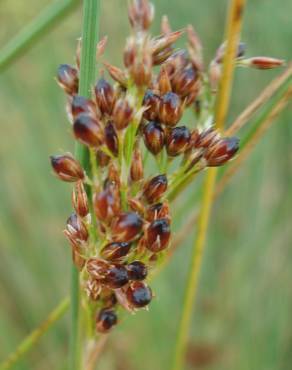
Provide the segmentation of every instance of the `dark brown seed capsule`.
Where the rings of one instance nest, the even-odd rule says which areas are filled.
[[[79,216],[75,213],[74,213],[67,219],[66,228],[67,232],[76,240],[81,241],[87,241],[89,235],[87,229],[85,225]]]
[[[208,148],[204,156],[207,161],[207,164],[209,167],[220,166],[224,164],[232,158],[237,152],[239,148],[239,139],[235,137],[226,137],[228,138],[223,138],[213,146]]]
[[[168,184],[166,175],[162,174],[154,177],[147,182],[144,186],[143,194],[149,203],[153,203],[159,200],[165,192],[167,190],[167,186]]]
[[[165,219],[158,219],[153,221],[148,227],[145,234],[146,238],[146,247],[153,252],[159,252],[166,248],[169,242],[170,236],[170,227],[168,219],[163,218]]]
[[[111,114],[114,105],[115,99],[115,93],[113,88],[111,84],[103,78],[100,78],[95,87],[95,91],[96,101],[99,108],[102,114]]]
[[[103,288],[100,294],[100,299],[102,300],[102,304],[104,308],[111,308],[116,305],[117,301],[116,294],[110,288],[106,288],[104,285]]]
[[[121,214],[113,220],[111,229],[112,233],[113,240],[117,241],[121,241],[128,242],[136,238],[140,234],[142,230],[143,222],[141,218],[137,213],[131,212],[126,212]]]
[[[116,156],[118,155],[118,149],[119,145],[118,138],[113,122],[114,121],[109,121],[105,127],[105,142],[109,150]]]
[[[105,276],[101,281],[103,284],[112,289],[117,289],[122,287],[127,284],[129,280],[127,271],[124,265],[115,264],[111,264],[108,269]]]
[[[113,261],[121,259],[121,258],[126,256],[129,252],[131,247],[131,243],[121,242],[113,242],[108,244],[102,249],[100,253],[101,257],[109,261]]]
[[[130,4],[128,10],[128,15],[131,26],[137,31],[147,31],[149,28],[152,22],[154,15],[154,8],[152,3],[151,3],[147,0],[133,0]]]
[[[148,89],[145,94],[143,101],[143,106],[148,109],[146,109],[143,115],[147,120],[152,121],[157,119],[159,115],[160,96],[159,98],[159,96],[153,93],[153,91]]]
[[[93,200],[94,209],[96,217],[102,222],[109,224],[114,216],[118,215],[121,209],[120,193],[117,185],[111,182],[104,190],[94,195]]]
[[[62,180],[68,182],[75,182],[79,180],[83,180],[85,176],[84,172],[79,162],[75,159],[69,154],[64,154],[66,155],[61,155],[51,156],[50,158],[52,167],[56,175]]]
[[[82,113],[86,113],[90,115],[94,118],[98,118],[100,117],[100,113],[97,109],[95,103],[91,100],[79,95],[75,95],[72,100],[71,106],[71,110],[73,118],[75,119],[78,115]]]
[[[183,97],[184,97],[193,92],[196,87],[198,78],[198,74],[197,73],[193,67],[188,67],[190,68],[186,68],[179,72],[175,74],[172,80],[172,85],[174,93],[175,92],[179,95]]]
[[[116,313],[112,310],[106,309],[102,309],[99,313],[96,320],[96,330],[100,333],[106,333],[110,331],[117,323],[117,317]]]
[[[145,145],[150,152],[155,155],[156,155],[161,152],[165,143],[165,135],[164,131],[162,127],[158,122],[152,121],[145,125],[143,129],[143,137]]]
[[[102,168],[106,167],[109,163],[111,159],[110,156],[105,153],[101,150],[97,150],[96,153],[96,159],[98,166],[102,167]]]
[[[88,215],[89,211],[89,208],[87,195],[83,184],[82,181],[78,181],[76,184],[74,189],[72,193],[72,201],[73,207],[75,211],[80,217],[84,217]]]
[[[139,281],[143,280],[147,277],[148,271],[147,266],[143,263],[139,261],[134,261],[132,262],[126,266],[128,273],[129,280]]]
[[[143,179],[144,172],[143,167],[143,161],[141,152],[139,148],[136,148],[133,153],[133,154],[130,171],[130,177],[133,182],[139,181],[139,180]]]
[[[121,130],[127,127],[133,117],[133,109],[125,98],[119,98],[115,104],[113,111],[112,116],[115,126],[117,130]]]
[[[145,219],[150,222],[151,222],[158,219],[165,218],[169,219],[170,217],[170,212],[168,203],[164,202],[165,203],[157,203],[150,206],[146,209]]]
[[[88,259],[86,266],[87,271],[91,277],[91,278],[95,279],[100,280],[105,278],[107,273],[110,266],[110,265],[107,261],[97,258],[92,258]]]
[[[79,81],[78,76],[78,70],[75,68],[67,64],[63,64],[59,66],[57,73],[57,80],[59,84],[64,90],[67,94],[72,95],[76,94],[78,91],[78,85]]]
[[[134,307],[135,308],[141,308],[147,306],[150,302],[152,298],[152,292],[149,286],[142,282],[138,281],[135,281],[131,283],[126,292],[127,299],[130,305]]]
[[[176,127],[172,129],[171,130],[167,137],[166,144],[166,149],[169,156],[176,156],[182,153],[183,153],[189,148],[191,136],[190,132],[188,128],[184,126],[179,126],[181,127]]]
[[[170,92],[162,96],[160,103],[159,114],[160,121],[169,126],[174,126],[177,124],[181,117],[183,112],[182,103],[178,95],[172,92]]]
[[[85,145],[92,147],[99,147],[103,143],[104,137],[104,133],[100,122],[91,117],[90,115],[84,113],[77,116],[74,122],[73,127],[74,134],[77,139]]]

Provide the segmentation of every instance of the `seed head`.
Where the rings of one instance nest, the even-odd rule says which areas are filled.
[[[126,268],[128,273],[129,280],[139,281],[143,280],[147,277],[148,271],[147,266],[143,263],[139,261],[134,261],[127,265],[126,264]]]
[[[52,167],[56,175],[62,180],[66,182],[75,182],[79,180],[83,180],[85,176],[85,175],[80,163],[69,154],[64,154],[66,155],[61,155],[51,156],[50,158]]]
[[[209,167],[220,166],[224,164],[232,158],[237,152],[239,148],[239,139],[235,137],[226,137],[228,138],[223,138],[220,140],[215,144],[207,149],[205,154],[204,155],[205,159],[207,160],[207,164]]]
[[[110,264],[107,270],[103,279],[101,279],[102,284],[103,284],[112,289],[117,289],[122,287],[127,284],[129,280],[128,277],[128,273],[124,265],[119,265],[121,264],[113,263],[115,264]]]
[[[284,65],[286,61],[279,59],[274,58],[270,57],[261,56],[257,57],[254,57],[240,61],[240,65],[243,65],[249,67],[260,69],[271,69],[279,67]]]
[[[198,74],[194,68],[192,67],[188,67],[190,68],[186,68],[175,74],[172,80],[173,91],[175,92],[182,97],[184,97],[190,94],[195,91],[197,91],[198,78]]]
[[[140,235],[142,230],[143,222],[141,218],[137,213],[131,212],[125,212],[118,215],[113,221],[111,227],[112,237],[114,241],[118,241],[129,242],[133,240]]]
[[[104,138],[104,132],[100,121],[97,120],[85,113],[81,113],[83,114],[78,115],[74,121],[73,126],[73,131],[76,138],[82,143],[87,146],[96,148],[102,145]]]
[[[93,201],[94,209],[96,217],[102,222],[109,224],[114,216],[118,215],[121,209],[120,193],[118,187],[115,183],[109,183],[104,190],[94,194]]]
[[[111,114],[114,105],[115,99],[115,93],[113,88],[111,84],[102,77],[98,81],[95,87],[95,92],[96,102],[102,114]]]
[[[191,136],[190,132],[188,128],[184,126],[179,126],[181,127],[176,127],[172,129],[171,130],[167,136],[166,145],[166,149],[169,156],[176,156],[182,153],[183,153],[189,148]]]
[[[171,92],[172,88],[171,89],[171,84],[167,71],[165,67],[162,67],[158,76],[158,85],[161,96],[169,92]]]
[[[168,183],[166,175],[162,174],[154,177],[147,181],[145,185],[144,184],[143,194],[149,203],[154,203],[158,201],[163,195],[166,192]]]
[[[74,95],[72,99],[71,108],[71,112],[74,119],[81,113],[85,113],[93,117],[94,118],[100,118],[100,113],[97,107],[93,101],[82,96],[78,95]]]
[[[118,321],[116,313],[112,310],[106,309],[102,309],[99,313],[96,320],[96,328],[97,332],[102,333],[106,333],[110,331],[117,323]]]
[[[88,273],[92,279],[95,279],[100,281],[102,279],[107,275],[108,270],[110,266],[109,262],[106,261],[99,258],[91,258],[87,260],[86,267]]]
[[[132,119],[134,114],[133,109],[130,105],[129,101],[125,98],[121,98],[116,101],[112,115],[112,116],[116,129],[119,130],[126,128]]]
[[[160,124],[158,122],[152,121],[153,122],[149,122],[146,126],[144,126],[143,132],[143,136],[145,145],[150,152],[155,155],[159,154],[163,148],[165,141],[165,135],[164,130]]]
[[[101,257],[109,261],[116,261],[126,256],[129,252],[131,247],[131,243],[121,242],[113,242],[108,244],[104,247],[103,248],[100,253]]]
[[[168,219],[163,218],[165,219],[158,219],[153,221],[148,227],[146,231],[146,247],[153,252],[156,253],[161,251],[167,247],[170,239],[170,227]]]
[[[66,233],[71,236],[74,240],[82,242],[86,242],[88,238],[89,235],[87,229],[85,225],[81,219],[76,213],[72,213],[70,217],[67,219],[66,228]]]
[[[143,102],[143,106],[146,108],[144,114],[143,113],[144,118],[145,118],[150,121],[158,119],[159,113],[160,97],[157,95],[151,90],[147,90],[144,97]]]
[[[178,95],[172,92],[170,92],[162,96],[160,103],[159,112],[159,117],[161,122],[168,126],[175,126],[181,118],[183,111],[182,103]]]
[[[135,308],[141,308],[147,306],[150,302],[152,298],[152,292],[149,286],[144,283],[144,282],[139,281],[135,281],[131,283],[130,284],[126,292],[127,299],[129,303],[129,304]]]
[[[78,77],[78,70],[74,67],[70,65],[66,64],[63,64],[59,66],[57,73],[57,79],[58,83],[63,89],[67,94],[72,95],[76,94],[78,91],[79,78]]]

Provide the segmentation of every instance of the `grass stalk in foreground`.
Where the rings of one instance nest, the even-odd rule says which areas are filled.
[[[19,361],[21,357],[33,348],[33,347],[52,325],[58,320],[62,317],[67,310],[69,306],[69,298],[64,298],[59,304],[42,323],[27,336],[19,345],[14,352],[9,355],[7,359],[0,364],[0,370],[7,370],[11,368],[15,363]]]
[[[80,76],[79,81],[79,94],[86,97],[90,97],[90,89],[95,79],[96,69],[96,47],[98,36],[99,22],[100,4],[99,0],[84,0],[83,5],[82,47],[81,54]],[[71,326],[70,349],[70,370],[79,370],[81,367],[81,353],[83,346],[81,332],[80,328],[81,324],[80,289],[79,284],[79,273],[74,265],[72,265],[71,286]],[[88,169],[89,167],[89,157],[88,148],[77,142],[75,150],[75,156],[82,166]]]
[[[199,218],[197,236],[193,246],[193,252],[187,286],[185,292],[182,315],[178,331],[172,369],[175,370],[180,370],[183,368],[184,360],[188,338],[188,334],[191,321],[192,311],[196,296],[199,276],[202,260],[213,199],[216,180],[217,169],[209,169],[207,173]],[[242,16],[245,3],[245,0],[232,0],[230,4],[229,12],[226,25],[226,34],[227,42],[225,55],[223,61],[223,73],[219,88],[218,96],[216,101],[215,118],[215,122],[216,126],[219,130],[223,129],[228,110],[232,85],[233,78],[235,54],[238,46],[242,21]]]
[[[33,20],[27,25],[0,50],[0,71],[2,71],[6,68],[33,45],[35,41],[48,31],[61,20],[81,2],[78,0],[62,0],[58,1],[54,1],[54,3],[49,5]]]

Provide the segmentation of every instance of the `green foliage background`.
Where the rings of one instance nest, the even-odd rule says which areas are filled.
[[[198,301],[192,327],[187,369],[230,370],[291,370],[292,352],[292,285],[291,215],[292,197],[291,190],[292,168],[291,146],[292,134],[291,105],[277,121],[215,206],[208,238],[207,252],[205,256]],[[69,290],[70,252],[61,232],[66,218],[70,212],[70,186],[57,181],[51,174],[48,156],[54,152],[73,150],[73,144],[64,109],[65,98],[53,79],[59,63],[73,61],[76,38],[80,36],[81,22],[80,6],[67,18],[0,76],[0,96],[1,118],[0,153],[1,176],[0,191],[0,359],[4,358],[33,327],[37,325]],[[153,285],[156,296],[148,312],[141,312],[129,318],[117,328],[111,338],[98,367],[105,370],[168,369],[171,356],[179,317],[186,274],[189,264],[190,247],[196,230],[194,225],[194,231]],[[292,4],[290,0],[248,1],[242,40],[248,44],[248,55],[268,55],[291,59],[291,20]],[[155,0],[157,17],[153,29],[157,33],[159,29],[159,17],[167,12],[174,30],[192,22],[203,39],[206,60],[210,60],[222,38],[227,1]],[[14,367],[18,370],[66,369],[68,337],[68,314],[45,336],[37,347]],[[121,54],[129,28],[127,24],[126,2],[121,0],[102,0],[101,34],[110,36],[105,58],[114,64],[121,64]],[[0,4],[0,42],[2,46],[50,1],[35,1],[2,0]],[[237,70],[229,121],[248,104],[278,72]],[[175,205],[176,229],[182,225],[192,208],[192,190],[196,189],[195,182],[185,198]]]

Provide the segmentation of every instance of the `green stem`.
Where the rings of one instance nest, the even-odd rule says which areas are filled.
[[[60,303],[40,325],[27,336],[19,345],[14,352],[9,355],[7,359],[3,361],[0,365],[0,370],[7,370],[11,368],[15,363],[19,361],[22,356],[29,351],[55,322],[62,317],[67,310],[69,306],[69,298],[64,298]]]
[[[100,0],[84,0],[83,5],[83,16],[82,39],[81,62],[80,71],[79,94],[86,97],[90,97],[91,93],[91,87],[94,82],[96,74],[96,46],[98,37]],[[81,320],[79,274],[79,273],[74,265],[72,266],[71,285],[71,323],[70,358],[70,370],[80,370],[81,366],[81,353],[83,346],[81,332],[80,328],[81,324]],[[78,142],[75,149],[75,155],[85,169],[89,172],[89,152],[87,148]]]
[[[78,0],[62,0],[60,1],[56,1],[52,4],[48,5],[40,14],[5,45],[0,52],[0,71],[2,71],[6,68],[31,47],[37,39],[52,28],[81,2]]]

